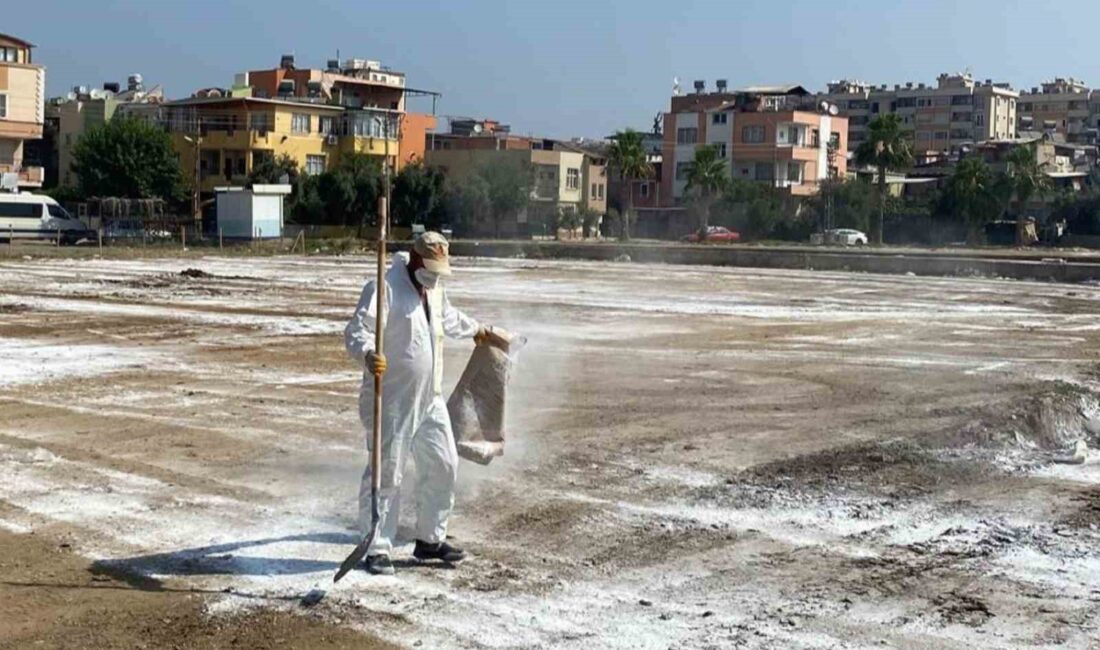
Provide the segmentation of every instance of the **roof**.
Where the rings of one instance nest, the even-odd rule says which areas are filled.
[[[810,94],[805,88],[800,85],[773,85],[769,86],[766,85],[762,86],[752,86],[741,89],[737,92],[768,95],[789,95],[793,94],[800,95],[806,95]]]
[[[301,102],[266,98],[246,97],[194,97],[167,102],[163,105],[167,107],[186,106],[195,106],[238,103],[254,103],[272,105],[300,107],[309,107],[337,111],[343,111],[346,107],[319,103]],[[370,109],[386,112],[399,112],[381,108],[379,109]]]
[[[16,44],[28,48],[33,48],[37,46],[27,41],[17,37],[6,34],[0,33],[0,40],[4,40],[12,42]]]

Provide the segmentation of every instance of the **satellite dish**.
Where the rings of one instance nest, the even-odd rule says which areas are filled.
[[[475,134],[478,134],[482,133],[483,129],[483,125],[479,123],[473,125],[472,129]]]
[[[828,107],[828,112],[830,116],[836,116],[839,114],[839,110],[838,106],[834,104],[830,104]]]
[[[681,93],[680,81],[678,77],[673,77],[673,95],[678,97]]]
[[[821,101],[819,105],[820,110],[824,113],[828,113],[830,105],[829,102],[825,101]]]

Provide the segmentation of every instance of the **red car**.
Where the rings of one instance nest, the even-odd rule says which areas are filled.
[[[737,231],[732,231],[724,227],[716,226],[709,226],[707,231],[705,242],[724,243],[738,242],[740,239],[740,235]],[[700,239],[698,232],[694,232],[682,237],[681,241],[694,243],[698,243]]]

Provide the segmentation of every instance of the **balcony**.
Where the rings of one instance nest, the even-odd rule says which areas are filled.
[[[41,167],[0,163],[0,176],[4,176],[8,174],[16,174],[18,178],[17,183],[20,188],[38,188],[42,187],[44,179],[44,169]]]

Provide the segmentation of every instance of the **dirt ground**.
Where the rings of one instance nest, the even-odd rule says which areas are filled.
[[[331,574],[354,543],[355,498],[365,456],[355,405],[359,378],[342,351],[341,331],[373,262],[367,257],[212,258],[123,260],[7,259],[0,269],[0,647],[290,647],[405,646],[487,648],[1091,648],[1100,636],[1100,454],[1090,451],[1082,464],[1064,464],[1078,440],[1100,448],[1100,287],[1001,281],[600,263],[465,259],[448,287],[452,302],[473,316],[528,335],[513,384],[507,454],[486,468],[464,463],[452,534],[473,556],[455,569],[415,565],[402,545],[396,578],[373,578],[357,571],[333,588]],[[447,350],[447,384],[455,382],[470,348],[456,342]]]

